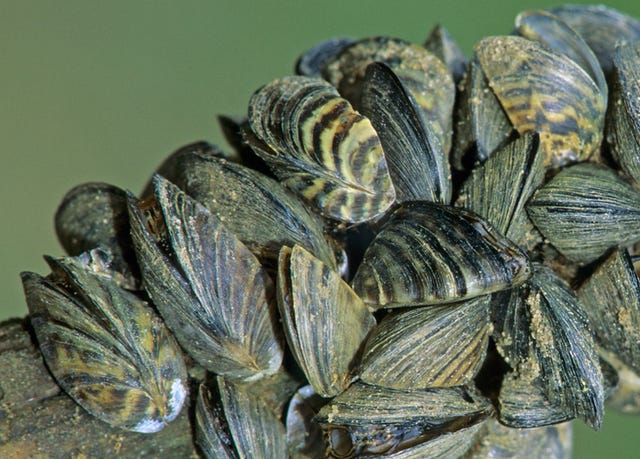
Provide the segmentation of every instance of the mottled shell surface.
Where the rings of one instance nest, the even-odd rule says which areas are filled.
[[[347,100],[342,98],[334,87],[322,79],[299,76],[292,76],[274,81],[258,90],[251,98],[249,106],[249,122],[252,131],[247,140],[254,150],[269,166],[282,183],[318,209],[323,215],[345,222],[360,222],[372,219],[390,207],[395,199],[395,194],[380,141],[369,120],[355,110]]]
[[[487,37],[475,46],[476,56],[489,84],[515,129],[521,134],[532,130],[540,133],[541,142],[546,155],[545,165],[558,166],[587,159],[601,145],[605,106],[604,97],[590,76],[576,63],[564,55],[553,52],[539,43],[515,36]]]
[[[443,387],[460,386],[470,383],[481,367],[486,353],[490,331],[488,295],[456,304],[415,308],[389,315],[382,320],[367,341],[359,374],[362,380],[371,384],[399,389],[406,389],[420,387]]]
[[[187,396],[187,374],[181,351],[161,320],[146,303],[133,294],[119,287],[110,276],[88,269],[81,258],[68,257],[59,259],[47,258],[53,272],[47,279],[33,273],[23,273],[22,278],[33,327],[47,366],[66,393],[91,414],[116,427],[143,433],[152,433],[160,430],[178,415]]]
[[[268,275],[252,253],[203,206],[166,180],[157,176],[154,182],[157,210],[159,214],[149,220],[135,200],[130,201],[132,234],[146,289],[169,327],[183,347],[205,368],[216,373],[239,379],[258,379],[277,371],[281,364],[283,352],[281,340],[276,327],[273,285]]]
[[[475,424],[452,431],[443,433],[428,441],[388,455],[384,457],[391,459],[420,459],[434,457],[452,458],[463,457],[473,444],[478,434],[481,430],[484,422],[480,422]]]
[[[424,202],[416,202],[405,205],[394,213],[368,248],[352,282],[354,289],[366,303],[375,308],[454,302],[515,286],[525,281],[530,276],[529,263],[526,254],[477,215],[464,209]]]
[[[365,339],[376,323],[372,314],[348,284],[341,279],[338,273],[332,270],[298,245],[292,248],[284,247],[280,254],[278,274],[278,304],[288,342],[296,360],[316,392],[325,397],[335,396],[347,388],[353,376],[352,368]]]
[[[604,102],[606,107],[608,89],[603,71],[597,58],[591,49],[581,36],[566,23],[558,17],[546,11],[526,11],[518,15],[516,19],[516,32],[522,37],[539,42],[557,52],[564,54],[582,67],[597,85],[604,98]]]

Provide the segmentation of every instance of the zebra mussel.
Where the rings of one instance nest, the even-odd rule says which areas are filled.
[[[445,29],[436,27],[423,46],[388,37],[328,40],[305,52],[296,63],[295,73],[259,87],[250,99],[246,118],[220,117],[233,153],[200,141],[181,148],[162,163],[139,196],[107,184],[88,183],[68,192],[56,215],[56,232],[69,257],[47,259],[53,272],[44,278],[31,272],[22,275],[31,321],[46,363],[61,387],[85,409],[115,427],[147,433],[159,430],[187,405],[193,416],[195,441],[203,457],[253,458],[450,457],[570,457],[572,419],[578,418],[596,430],[602,425],[605,399],[622,412],[640,412],[640,282],[633,264],[640,243],[639,122],[640,21],[604,7],[568,6],[519,14],[513,35],[481,39],[468,62]]]

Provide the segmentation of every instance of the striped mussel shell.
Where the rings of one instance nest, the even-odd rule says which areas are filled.
[[[517,379],[504,386],[500,403],[508,413],[507,418],[500,421],[518,427],[530,427],[536,425],[546,425],[563,420],[578,417],[595,429],[599,429],[603,415],[604,385],[600,362],[588,318],[574,291],[551,269],[542,265],[534,264],[534,272],[530,281],[521,288],[498,293],[492,296],[493,337],[497,350],[515,374],[508,376]],[[540,413],[541,395],[548,400],[547,414]],[[525,396],[527,388],[520,384],[529,384],[534,386],[530,397]],[[508,395],[515,398],[505,400]]]
[[[477,374],[485,359],[490,333],[489,296],[485,295],[456,304],[413,308],[387,315],[374,330],[366,343],[359,375],[361,380],[371,384],[398,389],[407,389],[419,387],[451,387],[469,384]]]
[[[375,319],[365,304],[337,272],[332,270],[299,245],[292,248],[283,247],[279,260],[277,283],[278,306],[283,323],[286,338],[295,359],[316,392],[323,397],[329,397],[337,395],[348,387],[354,375],[353,368],[359,356],[364,341],[375,324]]]
[[[451,72],[443,61],[423,47],[400,39],[385,37],[372,37],[359,40],[346,46],[331,60],[327,60],[322,71],[322,76],[337,88],[341,95],[350,101],[357,109],[361,109],[362,87],[367,67],[374,62],[380,62],[389,66],[414,96],[424,116],[432,125],[433,131],[447,153],[451,149],[452,115],[455,98],[455,86]]]
[[[93,182],[79,185],[70,190],[64,197],[56,212],[54,219],[56,233],[61,244],[68,255],[75,256],[99,247],[110,252],[110,265],[113,269],[113,275],[124,288],[135,289],[140,287],[139,270],[132,247],[128,217],[126,192],[116,186],[104,183]]]
[[[187,396],[187,373],[181,351],[162,321],[147,303],[132,293],[120,287],[110,274],[109,255],[98,248],[75,257],[55,258],[45,257],[53,272],[45,278],[30,272],[21,273],[32,325],[41,351],[49,369],[63,390],[89,413],[114,426],[127,430],[144,433],[156,433],[177,417]]]
[[[400,208],[393,213],[367,249],[352,282],[353,288],[364,301],[373,308],[382,308],[454,302],[517,286],[526,280],[530,274],[528,257],[524,252],[501,234],[491,225],[475,213],[455,207],[424,202],[411,202]]]
[[[603,96],[605,107],[607,102],[608,89],[604,73],[598,59],[583,37],[579,34],[563,20],[547,11],[524,11],[517,16],[515,22],[515,32],[519,35],[530,40],[536,41],[559,53],[563,54],[575,62],[589,75],[600,91]]]
[[[333,250],[324,236],[324,226],[320,218],[305,207],[304,203],[273,179],[253,170],[225,159],[219,149],[205,142],[199,142],[184,147],[171,154],[158,169],[157,173],[179,187],[184,192],[204,206],[244,243],[259,260],[269,268],[275,269],[280,248],[284,245],[300,244],[330,266],[336,266]],[[152,198],[154,186],[151,182],[142,194],[143,199]]]
[[[612,247],[628,245],[640,240],[640,192],[622,179],[615,171],[604,166],[588,163],[582,163],[565,168],[536,192],[526,206],[527,213],[537,228],[556,249],[568,258],[580,263],[589,263],[603,255]]]
[[[607,110],[606,139],[610,147],[613,158],[623,171],[637,183],[640,183],[640,102],[638,98],[640,94],[640,41],[633,44],[620,44],[615,50],[613,61],[611,102]]]
[[[493,412],[490,402],[473,389],[465,387],[435,388],[404,390],[385,388],[358,382],[322,407],[314,419],[324,430],[328,449],[326,457],[339,458],[366,457],[416,458],[423,457],[459,457],[468,449],[481,426]]]
[[[356,111],[347,100],[341,97],[333,86],[318,77],[289,76],[272,82],[256,91],[250,100],[248,117],[251,130],[247,132],[247,140],[257,154],[267,163],[283,185],[292,190],[326,216],[341,221],[357,223],[372,219],[387,210],[395,201],[395,191],[390,179],[386,161],[378,136],[368,119]]]
[[[218,376],[216,380],[215,388],[212,392],[202,383],[199,388],[195,412],[195,441],[205,459],[268,459],[288,457],[285,429],[275,412],[271,410],[250,386],[235,383]]]
[[[154,180],[155,197],[152,203],[139,201],[132,197],[129,201],[132,235],[146,290],[178,341],[197,362],[209,371],[241,380],[255,380],[274,373],[279,369],[283,357],[282,341],[276,326],[273,282],[254,255],[214,214],[166,180],[157,175]]]
[[[479,87],[482,91],[489,89],[495,96],[514,130],[521,134],[528,131],[539,132],[545,156],[545,166],[555,167],[587,159],[600,147],[604,122],[605,98],[601,91],[586,71],[566,55],[553,51],[541,43],[516,36],[497,36],[483,39],[475,47],[475,57],[488,84],[488,88]],[[496,116],[500,116],[494,108],[492,112],[480,111],[472,120],[481,124],[473,130],[497,129],[488,124]],[[472,92],[468,97],[474,98],[476,93]],[[481,115],[491,114],[485,120]]]

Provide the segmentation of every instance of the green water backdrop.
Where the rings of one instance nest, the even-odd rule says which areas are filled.
[[[18,272],[25,270],[47,273],[41,254],[63,255],[53,232],[52,216],[64,193],[74,185],[89,181],[105,181],[138,193],[162,159],[179,146],[197,140],[208,140],[226,147],[216,120],[216,114],[242,115],[252,92],[265,82],[291,73],[293,64],[299,53],[328,37],[390,35],[422,43],[435,23],[444,24],[469,57],[473,44],[484,36],[510,33],[517,12],[560,5],[553,1],[452,0],[448,1],[369,1],[325,0],[317,2],[289,1],[157,1],[22,0],[0,0],[0,265],[0,319],[26,314]],[[574,458],[640,458],[640,419],[607,412],[601,433],[595,433],[576,421]],[[617,0],[608,5],[640,18],[640,2]]]

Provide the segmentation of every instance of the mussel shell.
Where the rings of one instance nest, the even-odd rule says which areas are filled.
[[[337,395],[348,387],[353,376],[352,369],[356,363],[365,339],[376,323],[373,315],[347,283],[343,281],[338,273],[332,270],[300,246],[295,246],[291,249],[284,247],[281,252],[279,260],[277,284],[278,305],[283,322],[286,337],[295,358],[316,392],[323,397],[329,397]]]
[[[220,401],[216,405],[204,385],[200,386],[196,408],[196,423],[195,430],[196,442],[207,459],[217,458],[264,459],[283,458],[287,457],[287,447],[284,427],[276,415],[253,393],[245,387],[234,384],[221,377],[217,377],[217,384]]]
[[[45,279],[34,273],[21,273],[32,325],[48,368],[64,391],[88,412],[113,426],[142,433],[152,433],[162,429],[178,415],[187,396],[187,372],[180,349],[163,323],[150,306],[130,292],[123,289],[110,277],[85,266],[83,258],[68,257],[59,259],[47,258],[53,273]]]
[[[522,137],[511,142],[496,152],[483,163],[473,169],[470,176],[463,184],[456,205],[471,210],[484,218],[509,239],[523,246],[527,244],[528,234],[532,226],[524,209],[526,203],[537,188],[542,184],[544,177],[544,156],[540,151],[539,137],[534,133],[525,133]]]
[[[475,444],[464,458],[468,459],[501,458],[526,459],[570,459],[572,450],[572,426],[569,422],[546,427],[523,429],[515,429],[504,426],[493,419],[484,424],[482,431],[477,435]]]
[[[611,72],[615,45],[619,42],[630,44],[640,40],[640,22],[635,19],[612,8],[602,5],[564,5],[549,9],[549,11],[559,17],[582,36],[597,57],[605,73],[605,75]]]
[[[512,428],[533,428],[553,425],[574,419],[574,415],[551,401],[545,395],[540,383],[537,379],[537,374],[540,370],[536,358],[532,357],[526,364],[521,366],[523,371],[506,373],[502,381],[498,401],[498,419],[502,424]]]
[[[321,77],[323,69],[339,55],[339,53],[357,40],[352,38],[342,37],[330,39],[320,43],[306,51],[301,55],[295,65],[295,72],[299,75],[314,77]]]
[[[602,374],[597,351],[587,317],[572,289],[550,268],[535,263],[534,273],[528,284],[512,292],[506,310],[502,314],[492,313],[496,325],[493,335],[498,350],[523,381],[532,381],[549,401],[554,411],[559,410],[573,417],[579,417],[596,430],[600,427],[603,414],[604,391]],[[519,398],[523,389],[515,388],[514,394]]]
[[[322,79],[299,76],[291,76],[274,81],[255,92],[250,100],[248,117],[251,130],[246,139],[258,155],[266,162],[283,185],[289,188],[327,217],[347,222],[357,223],[372,219],[387,210],[394,202],[395,194],[380,141],[369,120],[353,109],[349,102],[341,97],[335,88]]]
[[[600,263],[580,287],[578,291],[580,300],[589,318],[589,323],[595,332],[598,343],[607,350],[617,355],[623,363],[633,368],[636,372],[640,372],[640,282],[633,267],[630,256],[625,249],[615,249]]]
[[[283,357],[282,341],[276,327],[273,285],[271,279],[252,253],[207,209],[166,180],[156,175],[154,182],[157,215],[149,222],[139,202],[131,197],[129,205],[133,240],[142,271],[145,287],[167,324],[181,344],[197,362],[209,371],[239,379],[258,379],[277,372]]]
[[[546,157],[545,166],[559,166],[586,159],[601,145],[605,108],[603,95],[589,75],[576,63],[564,55],[555,53],[539,43],[515,36],[498,36],[483,39],[475,47],[475,54],[490,86],[515,129],[521,134],[533,130],[539,132]]]
[[[615,49],[614,64],[612,75],[612,86],[611,101],[607,113],[606,136],[613,157],[622,170],[632,178],[636,183],[640,183],[640,102],[638,98],[640,94],[640,43],[620,45]]]
[[[360,40],[344,48],[332,62],[328,62],[322,72],[323,76],[337,88],[341,95],[351,101],[355,108],[360,110],[362,86],[367,66],[374,62],[381,62],[389,66],[411,92],[424,112],[425,119],[431,122],[435,133],[447,153],[451,147],[451,116],[455,99],[455,87],[451,73],[445,64],[432,53],[419,46],[400,39],[385,37],[372,37]]]
[[[383,148],[392,182],[396,191],[396,203],[419,200],[448,204],[451,199],[451,181],[447,156],[429,121],[425,119],[422,111],[411,93],[390,67],[382,63],[371,63],[367,69],[362,88],[362,113],[369,118],[379,137]]]
[[[600,257],[611,247],[628,245],[640,240],[640,192],[621,179],[613,170],[590,163],[584,163],[565,168],[535,193],[526,207],[527,213],[535,225],[550,243],[565,256],[580,263],[588,263]]]
[[[195,413],[195,419],[194,440],[202,455],[207,459],[236,459],[237,455],[229,432],[225,430],[226,422],[223,409],[216,409],[211,394],[204,384],[200,384],[198,391]]]
[[[589,46],[580,35],[565,22],[558,17],[546,11],[526,11],[519,14],[516,19],[516,32],[522,37],[540,42],[555,51],[564,54],[582,67],[589,75],[596,84],[604,97],[604,103],[607,104],[607,96],[608,90],[606,80],[601,66],[597,58]]]
[[[510,140],[515,138],[517,134],[496,96],[489,86],[487,79],[482,70],[476,56],[474,56],[467,67],[467,71],[462,82],[462,88],[455,114],[456,122],[454,126],[454,143],[451,155],[451,165],[458,170],[465,170],[468,164],[484,161],[495,151],[506,144]]]
[[[56,212],[54,219],[56,233],[61,244],[66,252],[73,257],[99,247],[110,252],[110,266],[121,275],[122,286],[131,289],[139,288],[139,271],[132,248],[127,208],[126,192],[115,186],[104,183],[85,183],[75,187],[66,194]]]
[[[430,33],[423,46],[435,55],[446,64],[450,71],[456,84],[461,81],[465,72],[467,63],[464,54],[458,45],[451,36],[446,28],[440,25],[436,25]]]
[[[419,424],[429,430],[441,429],[477,417],[483,418],[492,414],[493,410],[490,402],[471,387],[417,388],[409,390],[392,389],[360,382],[356,382],[348,389],[323,406],[315,418],[316,422],[334,425],[357,426],[393,424],[404,425]]]
[[[425,387],[450,387],[468,384],[478,373],[486,355],[490,331],[489,312],[489,296],[483,296],[457,304],[414,308],[386,316],[376,328],[367,341],[359,374],[361,379],[367,383],[398,389],[407,389]]]
[[[454,302],[512,287],[524,282],[530,275],[528,259],[525,253],[494,229],[491,225],[474,213],[460,208],[423,202],[412,202],[395,211],[368,248],[352,282],[354,289],[365,302],[375,308]]]
[[[369,457],[369,455],[383,454],[395,457],[392,453],[401,454],[396,457],[420,457],[413,455],[400,455],[404,452],[409,453],[408,448],[478,424],[485,420],[493,411],[489,401],[474,391],[463,387],[432,389],[398,390],[383,388],[358,382],[323,407],[314,420],[321,424],[327,435],[329,451],[335,457]]]
[[[281,246],[298,244],[304,247],[330,266],[335,266],[334,255],[323,234],[324,227],[321,219],[309,211],[300,200],[274,180],[250,169],[217,157],[215,146],[207,144],[195,144],[192,148],[186,147],[175,152],[158,168],[158,174],[175,184],[190,196],[202,204],[232,232],[267,266],[275,268]],[[154,195],[151,183],[142,195],[146,199]]]
[[[528,305],[522,299],[523,293],[520,289],[516,288],[495,293],[491,296],[490,313],[493,325],[492,336],[498,352],[511,369],[517,369],[529,356],[531,344],[531,319]]]

